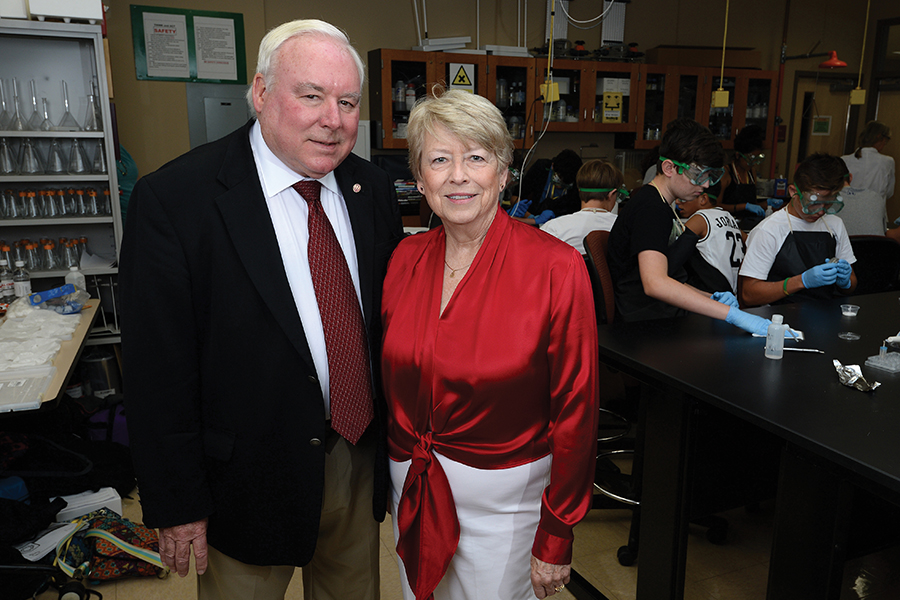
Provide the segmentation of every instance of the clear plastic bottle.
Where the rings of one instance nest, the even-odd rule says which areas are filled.
[[[765,348],[765,357],[771,359],[782,359],[783,355],[785,328],[783,321],[783,316],[779,314],[772,315],[771,323],[768,327]]]
[[[13,273],[8,265],[8,261],[4,259],[0,259],[0,305],[8,304],[14,301],[16,297],[15,292],[15,285],[13,279]]]
[[[15,270],[13,274],[14,290],[15,297],[18,298],[28,296],[31,294],[31,286],[30,275],[23,261],[16,261],[15,266]]]
[[[411,111],[415,105],[416,99],[416,92],[414,84],[410,83],[407,88],[405,94],[405,102],[407,111]]]
[[[78,290],[86,291],[86,280],[84,274],[80,272],[78,267],[73,266],[69,268],[69,273],[65,277],[65,283],[69,284],[70,283],[74,285]]]
[[[406,90],[406,86],[402,80],[397,80],[394,86],[393,93],[393,110],[403,112],[406,108],[406,101],[405,96]]]

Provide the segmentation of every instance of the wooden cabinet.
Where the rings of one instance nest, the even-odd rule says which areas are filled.
[[[736,69],[725,69],[723,77],[718,69],[709,69],[707,76],[707,83],[701,96],[708,111],[705,119],[699,119],[701,123],[707,124],[715,135],[720,139],[726,148],[733,148],[733,140],[738,131],[748,124],[756,124],[764,129],[767,145],[771,142],[774,131],[774,122],[775,110],[769,110],[775,105],[777,88],[777,72]],[[720,86],[729,93],[729,106],[725,108],[713,108],[711,100],[713,91],[719,90]]]
[[[547,116],[547,132],[635,133],[635,149],[649,149],[658,144],[668,123],[679,117],[692,118],[709,127],[728,149],[732,148],[734,135],[747,124],[756,124],[764,128],[768,141],[774,133],[774,110],[769,110],[775,103],[777,72],[742,69],[725,69],[722,87],[729,92],[729,107],[716,109],[711,107],[711,94],[720,84],[720,69],[563,59],[554,60],[553,79],[559,85],[560,99],[551,106],[538,100],[547,76],[547,58],[527,58],[380,49],[369,52],[370,115],[374,148],[406,148],[405,129],[408,116],[405,99],[394,101],[392,92],[399,84],[405,92],[411,84],[417,98],[429,92],[434,81],[449,84],[459,73],[451,73],[451,65],[464,64],[473,65],[470,74],[475,92],[488,98],[500,108],[515,139],[517,148],[531,147]]]
[[[33,111],[31,85],[34,80],[38,109],[43,112],[43,99],[47,98],[48,130],[0,131],[0,135],[19,161],[24,147],[34,148],[43,163],[41,168],[22,173],[21,163],[17,173],[0,175],[0,192],[4,196],[0,207],[0,237],[13,247],[16,241],[26,239],[36,242],[46,238],[58,245],[60,238],[87,238],[86,250],[96,259],[88,265],[82,257],[81,268],[93,297],[100,297],[103,309],[100,325],[106,335],[118,336],[118,320],[115,308],[115,274],[122,233],[122,227],[116,171],[115,146],[109,100],[101,26],[0,19],[0,55],[9,58],[0,62],[0,79],[11,84],[14,78],[18,82],[20,115],[27,121]],[[83,127],[89,107],[89,96],[96,95],[98,131],[71,131],[58,129],[64,114],[63,81],[67,89],[71,116]],[[62,262],[47,269],[43,262],[39,268],[31,270],[32,286],[36,292],[61,285],[68,268]],[[72,174],[70,159],[75,145],[82,147],[87,164],[79,174]],[[54,170],[47,163],[52,146],[64,162],[63,174],[47,173]],[[12,89],[6,88],[8,109],[13,109]],[[105,162],[105,169],[96,167]]]
[[[493,56],[487,56],[487,96],[502,112],[515,142],[516,148],[526,148],[532,146],[534,139],[534,114],[543,110],[543,104],[537,100],[539,93],[534,74],[536,61],[532,58]]]
[[[544,112],[536,114],[533,121],[536,130],[541,127],[543,118],[549,118],[548,131],[590,132],[610,132],[635,131],[637,123],[635,103],[631,92],[637,87],[638,67],[633,64],[570,60],[555,60],[553,66],[553,81],[559,85],[560,100],[551,106],[543,104]],[[536,59],[536,87],[544,84],[547,77],[546,59]],[[611,104],[604,106],[604,92],[621,95],[611,98]]]

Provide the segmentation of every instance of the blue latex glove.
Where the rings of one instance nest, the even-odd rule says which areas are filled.
[[[765,336],[767,333],[768,327],[771,321],[767,319],[742,311],[736,307],[731,307],[726,317],[726,322],[736,326],[750,333]]]
[[[726,292],[717,292],[712,294],[711,298],[716,301],[729,306],[737,308],[740,306],[738,301],[732,292]]]
[[[804,272],[801,277],[804,287],[808,289],[820,287],[833,284],[836,282],[838,274],[838,268],[837,264],[826,261],[825,263],[811,268]]]
[[[745,203],[745,210],[758,216],[764,216],[765,212],[759,205],[752,203]]]
[[[556,217],[552,210],[544,210],[540,215],[536,215],[533,217],[536,225],[539,226]]]
[[[531,200],[523,199],[507,211],[510,216],[515,217],[524,217],[526,213],[532,202]]]
[[[844,259],[841,259],[836,263],[837,269],[836,283],[840,289],[848,289],[851,285],[852,266]]]
[[[783,199],[772,198],[768,198],[767,201],[768,206],[774,209],[779,209],[784,203]]]

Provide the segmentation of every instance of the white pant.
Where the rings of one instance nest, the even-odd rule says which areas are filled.
[[[551,457],[547,456],[528,464],[506,469],[488,470],[470,467],[435,453],[447,477],[453,495],[460,526],[460,541],[446,573],[434,593],[435,600],[531,600],[535,598],[530,579],[531,550],[540,517],[541,495],[549,482]],[[392,488],[393,520],[395,540],[399,538],[397,515],[398,504],[410,461],[400,462],[390,461]],[[402,559],[398,558],[405,600],[416,600],[409,586]]]

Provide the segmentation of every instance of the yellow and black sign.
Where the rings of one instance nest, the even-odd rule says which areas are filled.
[[[474,75],[475,64],[450,63],[449,68],[449,73],[452,77],[450,85],[450,89],[459,89],[467,91],[475,94]]]
[[[602,123],[622,123],[622,112],[623,94],[615,92],[603,92]]]

